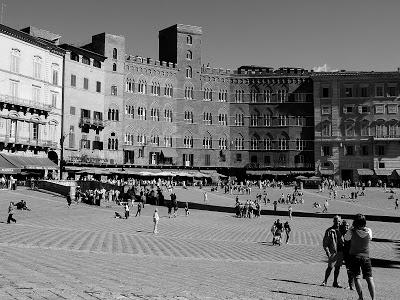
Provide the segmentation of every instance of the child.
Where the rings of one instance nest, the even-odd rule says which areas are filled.
[[[159,220],[158,209],[156,208],[153,215],[153,222],[154,224],[153,233],[156,234],[158,233],[158,224]]]

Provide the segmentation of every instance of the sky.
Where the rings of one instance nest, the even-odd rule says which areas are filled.
[[[244,65],[270,66],[275,68],[284,67],[302,67],[306,69],[327,65],[328,69],[389,71],[396,70],[400,65],[400,1],[396,0],[252,0],[243,1],[231,0],[111,0],[0,0],[5,6],[3,14],[3,24],[18,29],[31,25],[62,35],[62,41],[79,44],[85,41],[89,42],[92,35],[103,32],[126,36],[127,54],[158,58],[158,31],[175,24],[187,24],[201,26],[203,30],[202,45],[202,63],[213,67],[234,69]]]

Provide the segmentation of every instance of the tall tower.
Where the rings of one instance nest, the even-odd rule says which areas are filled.
[[[177,110],[174,115],[177,126],[177,130],[175,140],[175,144],[179,156],[178,161],[178,165],[190,166],[199,165],[196,161],[200,156],[198,151],[201,147],[201,142],[199,134],[200,127],[195,125],[200,124],[202,116],[199,112],[201,111],[201,84],[200,80],[201,70],[201,45],[202,31],[201,27],[188,25],[177,24],[162,30],[159,33],[159,60],[176,63],[178,68],[177,77],[177,90],[175,94],[177,102]],[[185,112],[189,111],[194,112],[193,119],[193,123],[185,121]],[[191,138],[193,142],[188,142]]]

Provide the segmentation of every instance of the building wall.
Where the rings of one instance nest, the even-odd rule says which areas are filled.
[[[171,157],[170,153],[174,151],[167,151],[176,148],[177,139],[176,135],[177,117],[176,113],[177,109],[176,102],[174,96],[176,92],[176,71],[175,64],[134,56],[128,56],[125,65],[125,74],[124,107],[123,121],[124,139],[123,147],[124,151],[124,164],[129,165],[151,165],[160,164],[175,165],[177,160],[176,156]],[[131,157],[128,157],[128,151],[131,151]],[[171,159],[162,159],[161,152],[164,158],[168,157]]]
[[[13,37],[3,31],[3,26],[0,35],[0,54],[2,58],[0,62],[0,147],[2,152],[10,152],[28,156],[32,155],[47,156],[50,151],[56,152],[55,159],[59,159],[60,151],[61,123],[63,60],[62,50],[52,52],[52,47],[44,45],[44,43],[28,42],[34,38],[28,38],[24,32]],[[35,57],[40,57],[40,77],[34,76],[33,66]],[[11,66],[11,57],[14,50],[18,55],[18,70],[13,70]],[[52,76],[53,69],[57,69],[58,75],[57,82],[53,85]],[[13,95],[11,88],[11,81],[17,86],[17,94]],[[38,133],[36,137],[33,132],[36,128],[34,124],[38,124]],[[37,96],[33,97],[33,89],[37,90]],[[16,121],[16,128],[11,124]],[[14,106],[8,105],[14,102]]]
[[[316,74],[312,77],[314,82],[315,128],[316,143],[315,152],[315,158],[317,170],[323,170],[332,169],[336,179],[344,179],[359,180],[357,169],[367,169],[374,170],[385,169],[390,171],[400,168],[400,159],[399,144],[400,140],[399,121],[399,106],[397,101],[400,85],[400,73],[394,72],[356,72],[352,73],[344,72],[340,73]],[[331,127],[330,131],[325,129],[327,125]]]
[[[105,73],[104,78],[104,115],[107,116],[107,121],[103,132],[105,141],[107,141],[104,146],[105,152],[110,165],[122,165],[123,161],[123,147],[122,147],[124,135],[123,128],[123,107],[125,80],[125,38],[121,36],[104,33],[92,37],[92,42],[89,48],[93,51],[107,57],[104,63],[104,69]],[[118,120],[109,118],[108,114],[109,110],[118,110]],[[112,95],[112,87],[116,86],[116,94]],[[114,145],[118,146],[116,147],[108,144],[114,139]],[[114,48],[118,52],[114,59]],[[113,68],[115,63],[116,71]]]
[[[66,162],[80,164],[90,163],[95,164],[108,164],[108,157],[104,150],[107,146],[107,142],[104,139],[103,131],[107,117],[105,107],[105,92],[104,67],[103,63],[99,61],[101,68],[93,66],[94,60],[89,54],[85,55],[91,60],[89,65],[82,63],[82,54],[78,54],[78,61],[71,59],[71,51],[67,53],[65,60],[65,74],[66,78],[65,82],[64,113],[64,158]],[[82,110],[88,110],[90,115],[88,120],[82,119]],[[101,118],[102,122],[95,121],[95,111],[102,114]],[[94,149],[97,141],[103,143],[103,150],[99,149]],[[73,74],[76,79],[76,86],[73,86],[71,80]],[[85,77],[88,81],[88,90],[84,86],[84,81]],[[97,82],[100,82],[101,91],[97,91]],[[88,144],[83,141],[89,141]]]

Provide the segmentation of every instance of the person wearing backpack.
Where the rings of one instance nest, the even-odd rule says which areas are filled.
[[[325,232],[323,240],[323,247],[328,258],[328,264],[327,268],[325,272],[325,276],[324,280],[320,286],[326,286],[329,277],[331,273],[332,269],[334,269],[333,287],[341,288],[337,281],[339,276],[340,268],[343,263],[343,255],[344,239],[339,229],[341,222],[341,217],[337,215],[333,218],[333,226],[329,227]]]
[[[364,279],[367,281],[368,289],[372,300],[375,299],[375,286],[372,274],[372,269],[371,260],[369,255],[370,249],[370,243],[372,239],[372,230],[366,226],[366,220],[365,216],[361,214],[357,214],[354,219],[352,227],[345,233],[345,241],[350,241],[349,259],[350,269],[354,278],[355,286],[360,300],[364,299],[361,284],[361,270]]]

